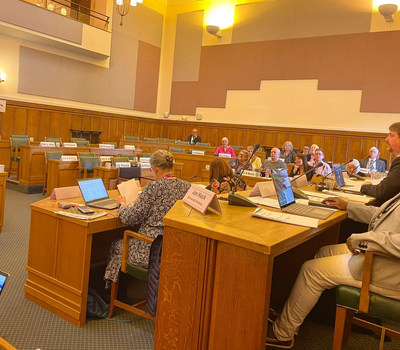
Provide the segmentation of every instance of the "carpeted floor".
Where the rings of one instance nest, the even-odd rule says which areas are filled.
[[[6,193],[5,221],[0,238],[0,269],[11,274],[0,300],[0,336],[15,346],[18,350],[64,350],[71,349],[100,350],[105,349],[126,350],[130,349],[145,350],[153,349],[153,341],[154,323],[121,310],[117,310],[116,319],[131,319],[133,323],[125,323],[102,320],[88,321],[85,327],[79,328],[72,325],[24,298],[24,285],[27,274],[25,267],[27,262],[29,238],[30,210],[28,205],[44,198],[39,194],[25,194],[8,189]],[[299,335],[296,339],[293,349],[298,350],[328,350],[332,348],[333,332],[333,327],[314,320],[308,320],[301,326]],[[378,349],[379,342],[376,337],[357,333],[353,333],[348,343],[343,348],[344,350],[355,349]],[[400,341],[393,341],[385,345],[386,350],[400,349]],[[139,284],[129,284],[129,290],[136,293],[136,288],[143,289]]]

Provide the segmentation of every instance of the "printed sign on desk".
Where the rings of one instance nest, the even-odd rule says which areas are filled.
[[[195,155],[205,155],[205,151],[203,150],[192,150],[192,154]]]
[[[41,141],[40,144],[41,147],[54,147],[56,146],[54,142],[47,142]]]
[[[115,164],[116,168],[126,168],[131,167],[131,166],[130,162],[116,162]]]
[[[148,162],[142,162],[141,160],[140,165],[140,167],[143,169],[149,169],[151,168],[151,164]]]
[[[78,160],[77,156],[71,155],[64,155],[62,156],[61,157],[61,161],[78,161]]]
[[[77,146],[77,144],[75,143],[63,143],[63,146],[67,148],[76,148]]]
[[[196,185],[192,185],[183,199],[184,202],[204,215],[209,207],[213,209],[222,214],[222,211],[219,202],[215,193],[207,190],[201,187]]]
[[[111,144],[99,144],[99,148],[106,149],[114,149],[115,147],[115,145]]]
[[[231,154],[225,153],[219,153],[218,156],[221,157],[227,158],[231,158]]]
[[[257,171],[254,171],[244,170],[242,175],[254,177],[261,177],[261,173]]]
[[[135,146],[133,145],[124,145],[124,149],[131,150],[135,150]]]
[[[100,161],[103,162],[110,162],[111,160],[111,156],[100,156]]]

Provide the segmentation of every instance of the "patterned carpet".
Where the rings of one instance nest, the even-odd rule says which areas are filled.
[[[18,350],[32,350],[36,349],[47,350],[79,349],[92,350],[113,349],[118,350],[133,349],[144,350],[153,349],[153,343],[154,323],[121,310],[117,310],[116,319],[131,319],[133,323],[126,323],[103,320],[88,321],[85,327],[79,328],[72,325],[24,298],[24,284],[27,276],[26,267],[28,251],[30,214],[29,204],[44,198],[39,194],[25,194],[8,189],[6,195],[5,220],[2,232],[0,236],[0,270],[7,271],[11,275],[0,299],[0,336],[15,346]],[[300,333],[296,340],[293,349],[298,350],[328,350],[332,348],[333,332],[333,327],[314,319],[306,321],[300,329]],[[379,342],[375,336],[353,333],[348,343],[343,348],[344,350],[355,349],[378,349]],[[143,290],[143,286],[136,284],[130,284],[128,295]],[[385,345],[385,349],[389,350],[400,349],[400,342],[393,341]]]

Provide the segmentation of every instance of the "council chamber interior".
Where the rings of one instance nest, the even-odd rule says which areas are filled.
[[[386,139],[390,125],[399,121],[400,18],[394,1],[372,0],[313,0],[235,1],[145,0],[141,1],[99,0],[8,0],[0,2],[0,164],[4,165],[0,187],[1,202],[0,271],[11,273],[0,300],[0,349],[168,349],[264,349],[269,306],[283,307],[302,263],[313,257],[322,245],[334,243],[346,214],[342,213],[315,229],[307,230],[291,225],[271,227],[264,221],[251,218],[249,208],[221,206],[229,215],[189,213],[183,202],[173,209],[165,221],[167,233],[187,244],[180,250],[169,242],[167,258],[171,265],[162,278],[164,289],[155,319],[150,320],[119,310],[116,317],[130,322],[86,321],[86,304],[89,285],[102,286],[102,275],[111,242],[122,235],[126,227],[110,215],[101,228],[92,223],[59,222],[44,211],[55,212],[50,198],[54,189],[75,186],[77,177],[102,177],[107,190],[116,191],[120,172],[114,165],[117,160],[136,162],[160,149],[170,151],[175,158],[174,176],[192,183],[209,183],[209,166],[223,137],[227,137],[236,152],[259,143],[257,154],[264,162],[273,147],[281,148],[289,140],[295,151],[301,151],[304,145],[317,144],[324,152],[326,162],[344,164],[350,159],[366,159],[372,146],[378,148],[389,169],[396,156],[388,150]],[[293,349],[332,349],[335,318],[335,296],[332,292],[320,301],[315,312],[301,328]],[[378,349],[380,340],[370,334],[353,333],[342,349]],[[188,145],[187,140],[194,128],[201,138],[201,145]],[[141,186],[153,181],[150,169],[142,169]],[[83,165],[78,152],[90,153],[97,161]],[[180,275],[172,268],[174,253],[183,267]],[[244,176],[251,188],[266,179]],[[395,349],[399,340],[385,341],[385,349]],[[43,208],[43,199],[49,200],[49,207]],[[60,155],[73,158],[60,161]],[[253,231],[264,231],[258,238]]]

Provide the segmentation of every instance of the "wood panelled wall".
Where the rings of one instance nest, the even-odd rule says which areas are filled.
[[[285,141],[290,140],[293,144],[295,149],[302,149],[303,145],[315,143],[325,150],[325,160],[341,163],[351,158],[361,159],[366,158],[371,147],[376,146],[381,152],[381,157],[392,161],[385,140],[387,134],[347,131],[323,130],[262,126],[224,124],[218,123],[195,122],[126,116],[115,114],[14,101],[8,100],[5,114],[0,112],[1,137],[6,140],[10,134],[27,134],[37,140],[43,140],[47,136],[56,136],[68,141],[70,137],[70,129],[77,129],[101,131],[100,142],[107,141],[117,141],[125,135],[144,137],[162,137],[166,138],[184,140],[190,135],[192,128],[196,127],[203,142],[210,142],[212,146],[220,146],[222,137],[227,136],[231,145],[240,145],[244,146],[256,144],[281,147]]]

